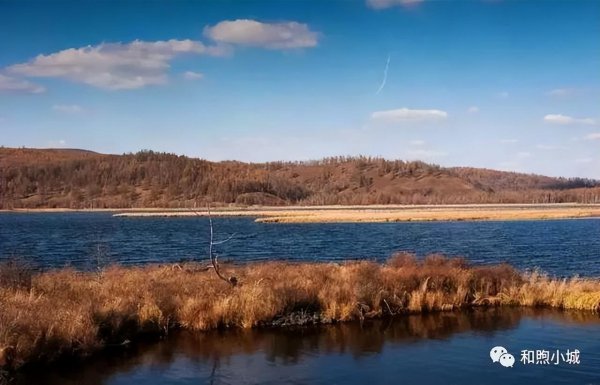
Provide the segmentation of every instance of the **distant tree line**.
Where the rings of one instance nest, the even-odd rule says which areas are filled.
[[[151,151],[142,151],[134,154],[108,155],[88,153],[79,157],[72,154],[53,155],[43,150],[30,150],[26,153],[16,153],[21,149],[0,149],[0,208],[87,208],[186,207],[203,206],[207,202],[244,205],[280,205],[299,204],[322,205],[345,204],[426,204],[481,203],[556,203],[567,202],[600,203],[600,181],[578,178],[566,179],[474,168],[446,168],[418,161],[387,160],[374,157],[332,157],[308,162],[274,162],[253,164],[231,161],[214,163],[204,160]]]

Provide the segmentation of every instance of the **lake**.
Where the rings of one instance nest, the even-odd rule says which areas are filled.
[[[175,332],[157,342],[137,341],[124,347],[112,348],[83,362],[71,362],[48,369],[21,372],[14,384],[67,385],[73,384],[114,385],[137,383],[153,384],[365,384],[417,383],[424,384],[482,384],[560,383],[600,384],[600,317],[594,313],[505,308],[404,316],[384,320],[314,327],[277,329],[225,330],[202,333]],[[378,223],[278,224],[255,223],[252,218],[213,218],[217,241],[235,233],[232,240],[216,247],[222,259],[240,262],[269,260],[312,261],[333,261],[363,259],[383,261],[395,251],[411,251],[421,257],[437,252],[452,256],[463,256],[475,264],[509,263],[523,270],[540,269],[552,275],[600,277],[600,219],[550,221]],[[0,213],[0,259],[21,258],[42,269],[66,266],[89,270],[109,264],[173,263],[184,260],[206,260],[209,231],[208,219],[199,217],[173,218],[154,217],[140,218],[113,217],[110,213]],[[502,345],[515,359],[514,367],[505,367],[490,359],[490,349]],[[549,364],[523,363],[522,352],[548,352]],[[578,363],[567,360],[576,350]]]
[[[309,261],[331,261],[366,259],[382,261],[397,251],[409,251],[421,256],[437,252],[452,256],[463,256],[473,263],[486,264],[506,262],[522,270],[538,268],[552,275],[561,276],[575,275],[600,277],[600,219],[587,219],[543,221],[364,223],[330,223],[282,224],[255,223],[253,218],[242,217],[238,218],[213,218],[217,241],[235,233],[232,240],[216,247],[221,259],[239,262],[270,260]],[[208,219],[199,217],[171,218],[157,217],[135,218],[113,217],[111,213],[0,213],[0,259],[16,258],[25,259],[38,268],[72,266],[81,269],[92,269],[109,264],[171,263],[188,260],[206,260],[209,235]]]
[[[204,333],[177,332],[158,342],[133,344],[126,348],[112,350],[81,364],[61,366],[50,370],[39,370],[21,374],[14,384],[65,385],[186,384],[399,384],[493,384],[504,385],[530,383],[557,384],[600,384],[600,321],[597,314],[526,309],[491,309],[398,317],[388,320],[307,328],[217,331]],[[505,367],[490,359],[490,350],[499,344],[515,357],[514,367]],[[521,361],[522,351],[546,351],[559,359],[548,363]],[[566,353],[579,350],[578,363],[568,361]]]

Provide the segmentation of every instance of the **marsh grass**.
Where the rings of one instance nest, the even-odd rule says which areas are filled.
[[[446,311],[475,306],[527,306],[600,311],[600,281],[596,279],[556,279],[537,273],[524,275],[507,265],[485,266],[469,266],[464,259],[449,259],[439,255],[430,255],[420,262],[411,254],[400,253],[393,256],[384,264],[372,262],[318,263],[296,263],[272,262],[222,267],[225,271],[238,277],[240,284],[234,287],[218,278],[214,272],[198,265],[125,267],[113,266],[105,269],[101,277],[96,274],[64,269],[31,275],[21,280],[5,279],[15,271],[15,266],[3,265],[0,269],[0,366],[17,367],[29,362],[49,362],[65,356],[85,356],[107,346],[121,344],[145,334],[163,335],[176,328],[198,331],[219,328],[247,328],[273,325],[279,319],[295,315],[298,323],[305,321],[327,323],[416,313]]]
[[[323,223],[386,222],[433,221],[477,221],[500,220],[533,220],[596,217],[600,216],[600,205],[523,205],[519,206],[511,205],[484,205],[457,205],[435,206],[420,205],[412,206],[377,205],[359,206],[301,206],[281,208],[273,207],[263,207],[242,209],[238,208],[231,209],[227,208],[215,209],[213,216],[230,217],[244,216],[257,217],[256,222],[285,223]],[[115,214],[115,216],[134,217],[169,217],[206,216],[206,212],[197,212],[180,210],[174,211],[154,210],[134,211],[130,210]]]

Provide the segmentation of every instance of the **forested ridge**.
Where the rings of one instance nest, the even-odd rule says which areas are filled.
[[[172,154],[144,151],[133,154],[109,155],[80,150],[52,149],[0,148],[0,208],[125,208],[154,207],[189,208],[203,205],[210,201],[215,204],[259,205],[412,204],[508,203],[562,203],[567,202],[600,203],[600,181],[577,178],[558,178],[474,168],[446,168],[418,161],[389,160],[370,157],[331,157],[315,161],[295,162],[246,163],[234,161],[214,162]]]

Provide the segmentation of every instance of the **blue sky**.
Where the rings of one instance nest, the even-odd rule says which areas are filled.
[[[60,2],[0,1],[0,144],[7,146],[84,148],[111,154],[150,149],[216,160],[232,159],[251,161],[314,159],[334,155],[370,155],[398,159],[417,159],[449,166],[472,166],[556,175],[600,178],[600,1],[520,1],[342,0],[338,1],[286,1],[120,2],[98,1]]]

